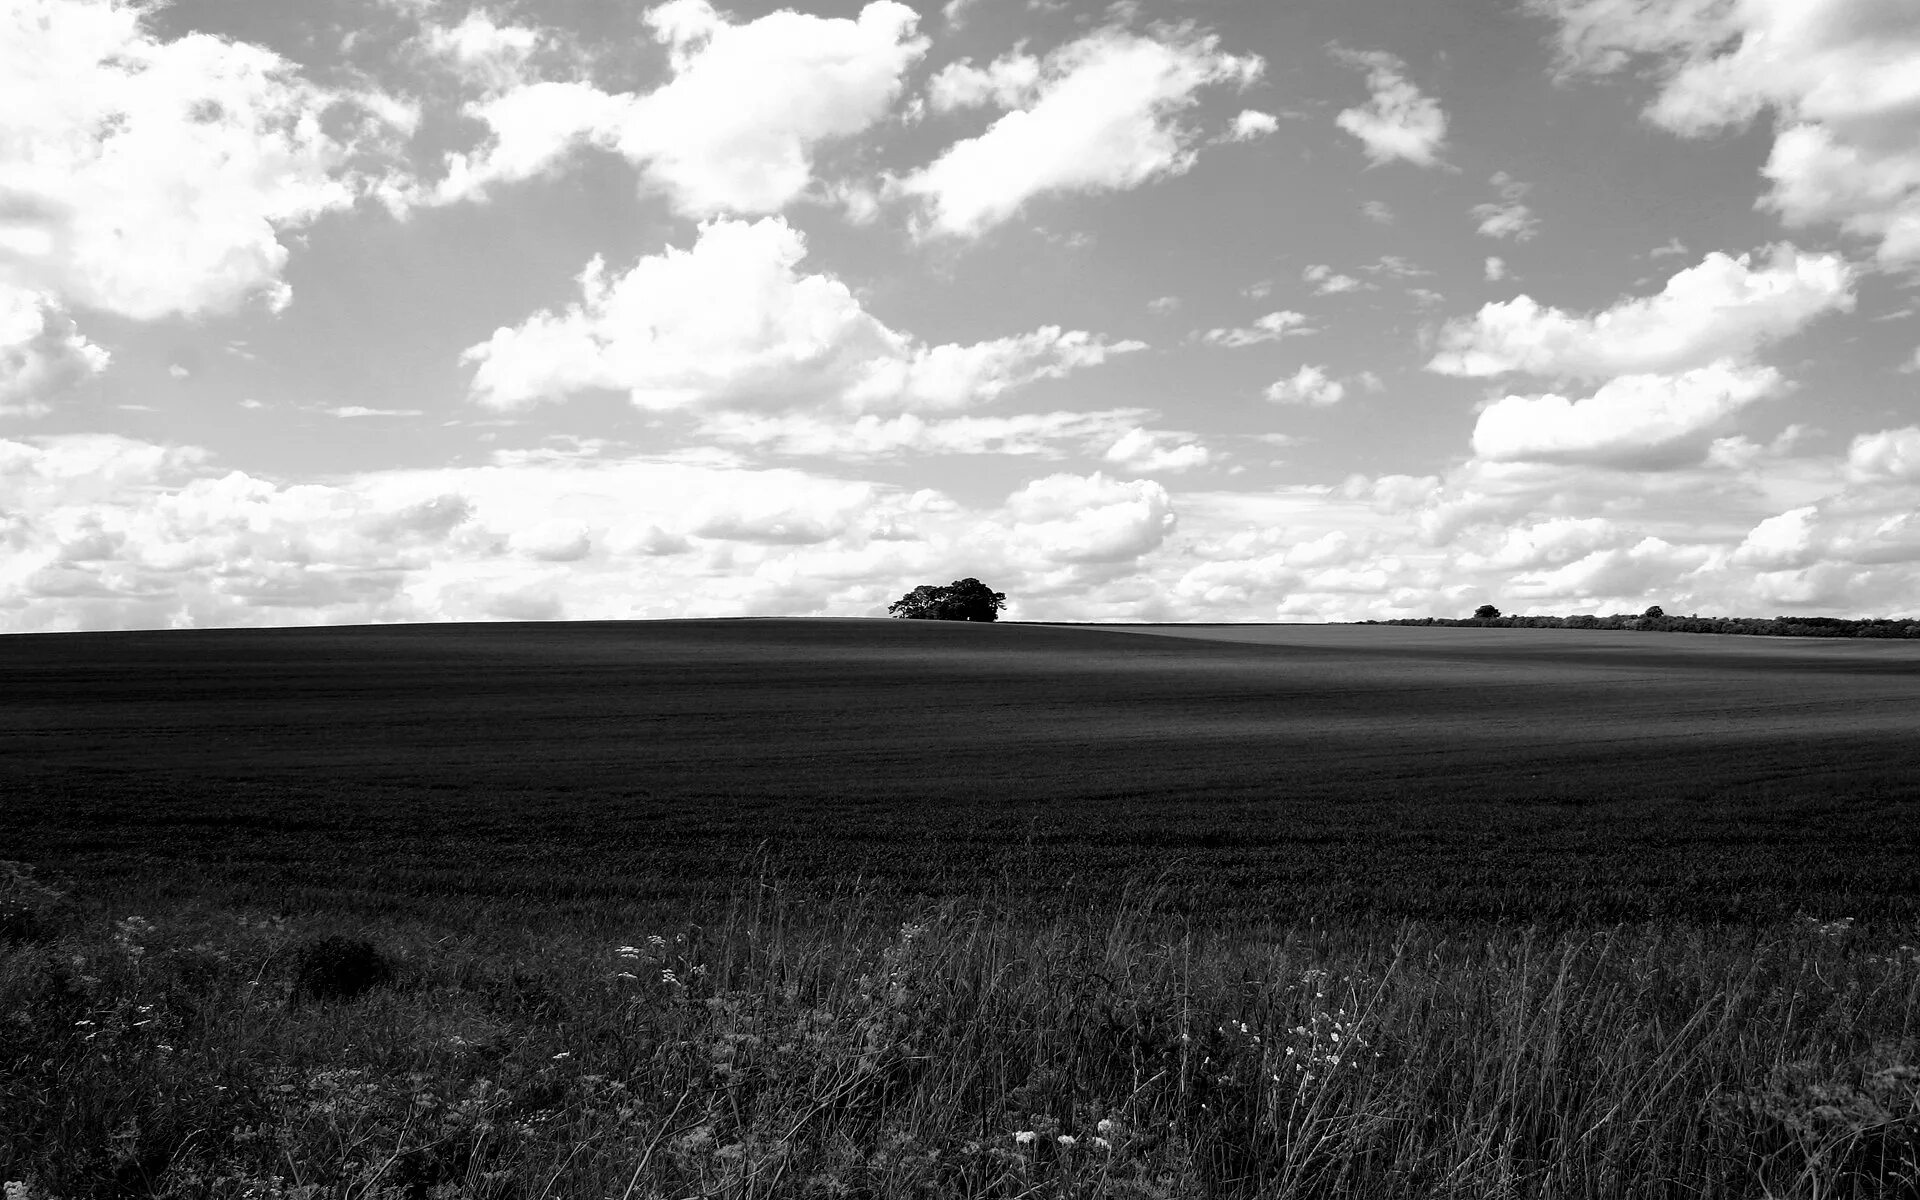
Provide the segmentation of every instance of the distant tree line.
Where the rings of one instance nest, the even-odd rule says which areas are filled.
[[[1679,616],[1667,614],[1657,605],[1640,614],[1578,614],[1570,616],[1543,615],[1507,616],[1491,605],[1483,605],[1470,618],[1406,618],[1363,622],[1367,624],[1468,627],[1603,629],[1743,635],[1843,638],[1920,639],[1920,618],[1877,618],[1851,619],[1820,617],[1777,616],[1772,618]]]

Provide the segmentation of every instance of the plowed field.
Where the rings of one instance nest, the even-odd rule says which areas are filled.
[[[1920,913],[1920,647],[1909,643],[1554,630],[1318,626],[1108,627],[774,619],[37,635],[0,637],[0,856],[97,876],[178,874],[182,887],[373,906],[400,896],[540,897],[546,903],[669,898],[760,870],[823,892],[853,882],[893,894],[975,894],[987,886],[1043,904],[1083,905],[1158,886],[1163,905],[1224,919],[1321,913],[1612,920],[1679,914],[1709,920]]]

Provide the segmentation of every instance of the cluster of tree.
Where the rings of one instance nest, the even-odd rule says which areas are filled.
[[[1470,618],[1406,618],[1364,623],[1409,626],[1464,626],[1530,628],[1619,629],[1671,632],[1807,637],[1920,639],[1920,618],[1875,618],[1855,619],[1779,616],[1773,618],[1680,616],[1668,614],[1657,604],[1640,614],[1578,614],[1566,617],[1551,615],[1507,616],[1492,604],[1482,604]]]
[[[889,614],[896,618],[993,622],[1006,603],[1005,594],[993,591],[977,579],[969,577],[946,586],[920,585],[888,607]]]

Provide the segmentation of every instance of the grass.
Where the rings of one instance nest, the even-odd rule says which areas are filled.
[[[1909,767],[1920,658],[1909,646],[1567,631],[1344,628],[1130,631],[821,621],[118,634],[0,639],[0,771],[13,867],[0,867],[0,1180],[31,1197],[947,1197],[1851,1197],[1920,1195],[1920,788]]]
[[[751,884],[690,914],[607,913],[534,936],[502,906],[455,926],[397,917],[349,926],[390,964],[390,978],[350,998],[302,1001],[295,991],[303,949],[343,931],[336,914],[247,911],[186,902],[164,909],[37,894],[37,929],[0,953],[0,1172],[34,1196],[540,1197],[845,1196],[1864,1197],[1920,1194],[1920,956],[1911,945],[1876,945],[1848,922],[1718,930],[1658,924],[1550,934],[1524,926],[1441,932],[1416,922],[1230,931],[1182,926],[1141,904],[1041,919],[998,903],[900,908],[851,894],[827,909]]]

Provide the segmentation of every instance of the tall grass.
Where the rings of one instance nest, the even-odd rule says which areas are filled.
[[[1920,961],[1914,931],[1801,921],[1755,929],[1642,925],[1589,929],[1340,925],[1224,930],[1173,920],[1140,901],[1070,917],[1032,917],[1003,902],[801,904],[777,885],[746,885],[693,912],[521,912],[493,906],[459,922],[409,912],[340,916],[236,910],[197,895],[65,895],[17,869],[0,883],[0,1175],[15,1196],[340,1197],[1127,1197],[1854,1197],[1920,1195]],[[331,989],[311,980],[364,938],[381,967]]]

